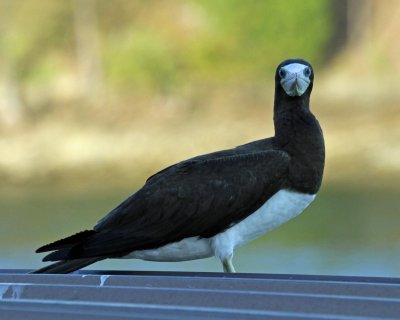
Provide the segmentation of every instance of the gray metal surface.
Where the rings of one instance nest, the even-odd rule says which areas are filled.
[[[27,270],[0,270],[0,319],[176,319],[340,319],[400,319],[400,278],[383,278],[289,275],[198,273],[82,271],[69,275],[34,275],[26,274]]]

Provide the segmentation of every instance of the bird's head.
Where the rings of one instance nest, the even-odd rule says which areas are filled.
[[[286,94],[291,97],[298,97],[303,96],[305,92],[309,91],[309,94],[312,89],[314,74],[312,67],[308,62],[302,59],[291,59],[281,62],[277,68],[275,77],[276,85],[277,89],[282,88]]]

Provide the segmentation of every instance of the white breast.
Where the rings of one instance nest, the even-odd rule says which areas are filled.
[[[315,196],[287,190],[280,190],[275,194],[257,210],[245,219],[223,232],[213,237],[212,245],[214,249],[215,255],[222,259],[226,258],[232,255],[235,248],[249,242],[274,229],[285,222],[293,218],[299,214],[314,200]]]
[[[215,255],[221,259],[227,258],[232,255],[235,248],[255,239],[270,231],[301,213],[313,200],[316,196],[285,190],[281,190],[274,195],[257,210],[245,219],[223,232],[209,239],[194,237],[184,239],[178,242],[172,243],[156,249],[134,251],[123,258],[135,258],[154,261],[180,261],[198,259],[209,257]]]

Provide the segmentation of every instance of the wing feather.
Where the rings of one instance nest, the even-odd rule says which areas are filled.
[[[287,171],[290,158],[285,152],[273,150],[233,155],[217,158],[187,161],[168,168],[147,182],[141,189],[112,211],[95,226],[95,234],[77,248],[73,248],[64,258],[77,258],[101,256],[121,256],[133,251],[154,248],[189,237],[211,237],[243,219],[256,210],[285,184],[285,172]]]
[[[77,245],[54,252],[45,257],[46,260],[56,260],[98,257],[116,257],[123,256],[133,251],[156,248],[189,237],[200,237],[209,238],[231,226],[249,215],[256,210],[275,193],[286,185],[285,174],[288,170],[290,158],[288,154],[279,150],[253,151],[249,153],[217,153],[210,157],[198,157],[179,163],[164,170],[153,177],[138,191],[123,202],[97,223],[92,234]]]

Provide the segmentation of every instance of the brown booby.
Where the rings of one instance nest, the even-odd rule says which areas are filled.
[[[83,231],[41,247],[36,252],[51,252],[42,261],[58,261],[33,273],[68,273],[107,258],[135,258],[154,261],[179,261],[205,258],[215,255],[222,261],[224,272],[234,272],[232,257],[236,248],[259,237],[298,215],[313,201],[321,185],[325,154],[323,134],[318,121],[310,110],[310,96],[313,86],[314,74],[312,66],[303,59],[291,59],[282,62],[277,68],[275,78],[274,122],[275,136],[252,142],[234,148],[195,157],[168,167],[150,177],[142,188],[129,197],[96,224],[92,230]]]

